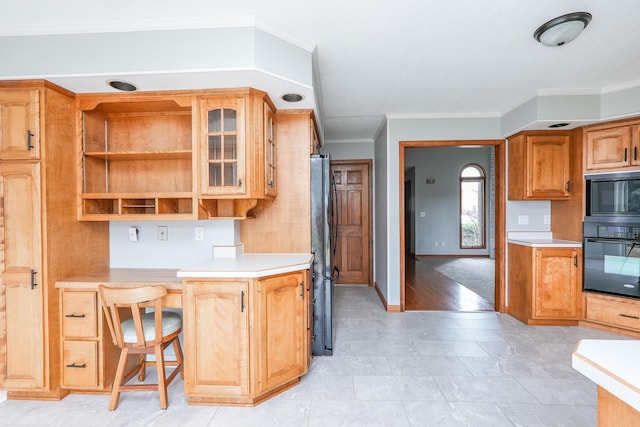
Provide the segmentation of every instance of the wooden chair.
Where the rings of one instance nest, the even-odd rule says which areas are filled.
[[[149,286],[134,288],[111,288],[100,284],[99,289],[101,303],[114,344],[121,348],[121,352],[114,380],[109,409],[113,410],[117,407],[121,391],[152,391],[157,389],[160,394],[160,407],[165,410],[168,406],[167,387],[179,372],[184,379],[183,368],[183,356],[178,336],[182,329],[182,317],[179,313],[162,310],[161,299],[168,293],[164,286]],[[126,384],[137,372],[139,381],[144,381],[147,366],[156,364],[158,376],[157,384],[138,383]],[[164,350],[172,343],[176,356],[176,361],[164,362]],[[135,356],[139,358],[135,368],[126,373],[129,356]],[[170,375],[166,378],[165,366],[176,366]],[[155,362],[146,360],[147,354],[155,354]],[[144,307],[153,307],[154,312],[144,313]]]

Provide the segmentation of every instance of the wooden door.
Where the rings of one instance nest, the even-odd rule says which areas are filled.
[[[578,250],[573,248],[541,248],[536,250],[536,277],[534,281],[534,316],[538,318],[573,319],[578,318],[578,281],[579,262]]]
[[[589,131],[586,133],[586,170],[594,170],[629,166],[629,150],[631,138],[630,126],[622,126],[618,127]]]
[[[257,343],[259,356],[258,393],[274,388],[302,375],[306,372],[306,327],[304,294],[305,290],[304,276],[301,272],[263,279],[259,281],[259,318],[258,323],[260,330]]]
[[[42,275],[41,254],[41,238],[39,180],[39,165],[32,163],[0,164],[0,231],[3,243],[0,247],[0,255],[2,259],[0,293],[0,387],[9,390],[29,390],[44,387],[43,289],[45,285]]]
[[[249,395],[249,335],[248,324],[250,301],[248,291],[248,282],[243,281],[233,282],[189,281],[185,283],[184,318],[185,394],[190,397],[225,396],[240,397]]]
[[[631,128],[631,145],[630,162],[632,166],[636,166],[640,165],[640,125],[633,125]]]
[[[335,182],[336,194],[334,210],[337,233],[336,251],[334,264],[340,271],[338,284],[362,284],[371,285],[371,249],[370,245],[371,223],[370,217],[371,213],[371,161],[331,161],[331,170]]]
[[[245,130],[246,120],[245,116],[246,98],[202,98],[200,105],[200,189],[201,195],[242,195],[247,194],[248,183],[245,178],[245,154],[246,134]]]
[[[570,193],[570,137],[565,135],[551,135],[539,136],[527,136],[527,185],[527,197],[536,198],[555,199],[570,198]]]
[[[35,89],[30,90],[24,89],[0,89],[0,159],[39,159],[39,91]]]

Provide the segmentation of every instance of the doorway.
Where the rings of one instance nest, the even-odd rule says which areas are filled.
[[[504,184],[506,180],[505,173],[505,140],[471,140],[469,141],[413,141],[400,143],[400,169],[403,174],[400,189],[401,214],[405,220],[400,222],[401,246],[401,310],[416,309],[411,305],[407,305],[407,293],[412,297],[420,286],[429,286],[429,292],[439,289],[447,292],[433,292],[427,297],[432,303],[437,299],[449,298],[453,304],[447,309],[469,311],[494,309],[501,312],[505,311],[504,290],[505,206]],[[412,206],[417,198],[415,194],[407,194],[408,191],[412,191],[411,184],[418,185],[416,175],[405,161],[405,150],[409,148],[433,148],[438,147],[461,148],[461,146],[486,147],[494,147],[495,158],[494,169],[495,183],[494,209],[492,213],[494,226],[491,235],[495,237],[494,243],[495,251],[495,267],[492,273],[494,277],[493,298],[494,304],[488,306],[486,301],[437,270],[438,262],[429,262],[421,257],[411,255],[411,239],[414,232],[411,223],[411,216],[419,224],[415,226],[419,232],[420,220],[425,214],[421,205],[419,218],[410,214]],[[461,244],[448,240],[448,249],[438,248],[441,253],[448,253],[452,244]],[[437,236],[432,236],[434,246],[445,245]],[[446,309],[447,305],[438,304],[429,309]],[[432,283],[417,283],[416,278],[420,280],[426,278]],[[447,221],[458,215],[447,215],[443,220]],[[432,183],[438,180],[429,178],[426,183]],[[471,305],[474,296],[479,300]],[[462,258],[464,255],[448,255]],[[421,253],[420,249],[415,249],[416,254]],[[415,247],[420,246],[416,240]],[[431,213],[427,209],[426,216]],[[421,175],[420,182],[425,178]],[[477,250],[474,254],[479,255]]]
[[[335,224],[337,235],[336,250],[334,260],[335,266],[339,269],[338,284],[367,285],[372,286],[372,210],[372,181],[371,176],[372,160],[337,160],[331,162],[331,171],[336,192],[334,213],[336,217]]]

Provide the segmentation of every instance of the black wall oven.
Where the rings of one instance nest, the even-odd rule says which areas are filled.
[[[619,220],[598,222],[594,218],[590,218],[584,222],[584,290],[634,298],[640,298],[640,217],[637,222],[624,222]]]

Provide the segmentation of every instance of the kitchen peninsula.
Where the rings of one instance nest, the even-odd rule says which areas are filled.
[[[637,368],[637,361],[640,356],[640,346],[637,340],[616,340],[582,339],[575,348],[572,357],[572,367],[598,385],[598,427],[639,425],[640,421],[640,379]]]
[[[254,405],[297,384],[309,366],[312,323],[310,266],[313,258],[311,254],[247,254],[226,258],[214,258],[182,270],[156,269],[113,269],[88,275],[69,278],[55,283],[62,293],[61,302],[63,357],[63,387],[70,392],[106,392],[110,390],[117,359],[117,349],[113,348],[108,330],[100,315],[96,291],[99,284],[114,286],[135,286],[145,284],[160,284],[167,287],[166,307],[182,307],[184,322],[185,392],[191,404],[240,405]]]

